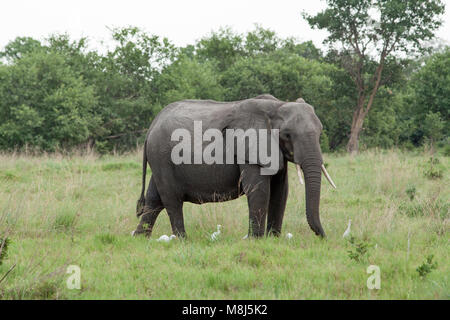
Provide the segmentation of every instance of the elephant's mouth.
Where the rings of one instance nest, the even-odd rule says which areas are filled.
[[[300,182],[302,185],[304,184],[302,176],[302,170],[300,164],[298,164],[294,162],[294,153],[292,152],[288,152],[287,150],[283,150],[284,157],[289,161],[295,163],[297,172],[298,177]],[[336,186],[333,181],[331,177],[327,171],[323,163],[321,166],[321,170],[332,187],[336,189]]]
[[[294,159],[294,152],[290,151],[286,148],[285,144],[280,144],[284,156],[286,160],[292,162],[296,165],[296,169],[299,180],[301,184],[303,184],[302,171],[301,164],[295,162]],[[321,170],[332,187],[336,189],[336,186],[333,181],[331,177],[327,171],[323,163],[321,165]]]
[[[289,149],[286,145],[287,143],[284,141],[280,139],[280,145],[279,145],[283,155],[287,161],[294,162],[294,152],[290,150]]]
[[[321,169],[326,178],[333,188],[337,188],[328,172],[327,171],[324,165],[322,163],[321,168]],[[300,184],[304,185],[304,181],[302,177],[302,170],[300,165],[296,164],[296,169],[298,177]]]
[[[287,160],[291,162],[294,162],[294,156],[293,152],[285,152],[284,155]]]

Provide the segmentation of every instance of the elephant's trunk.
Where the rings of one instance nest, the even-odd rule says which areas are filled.
[[[305,192],[306,204],[306,214],[308,223],[311,229],[318,235],[322,237],[326,237],[324,231],[321,225],[319,214],[320,195],[321,187],[321,169],[322,164],[320,159],[308,159],[302,163],[302,169],[304,173],[305,182],[305,186],[306,194]]]

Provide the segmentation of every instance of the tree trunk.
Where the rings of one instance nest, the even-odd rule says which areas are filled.
[[[364,109],[365,101],[365,97],[362,88],[359,88],[360,92],[358,100],[358,105],[353,115],[350,137],[347,146],[347,152],[353,155],[357,154],[359,149],[359,135],[363,127],[364,120],[372,105],[378,89],[380,85],[381,75],[383,69],[385,54],[383,52],[380,63],[377,68],[375,74],[375,83],[369,98],[367,104]]]
[[[361,108],[359,108],[354,112],[349,141],[348,141],[347,145],[347,152],[353,155],[357,154],[359,150],[359,135],[362,129],[365,115]]]

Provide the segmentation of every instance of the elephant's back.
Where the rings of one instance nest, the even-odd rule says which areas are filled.
[[[154,119],[158,122],[164,123],[170,126],[174,126],[186,124],[195,121],[202,121],[208,123],[218,118],[230,113],[237,102],[220,102],[212,100],[183,100],[167,105],[158,115],[158,119]]]
[[[148,134],[147,139],[150,143],[152,141],[157,144],[162,143],[162,144],[169,143],[172,133],[178,129],[186,129],[192,133],[195,121],[201,121],[203,130],[210,128],[216,128],[220,129],[221,124],[231,115],[233,108],[237,102],[219,102],[212,100],[184,100],[169,104],[156,116],[151,125]]]
[[[209,128],[216,128],[220,129],[221,124],[231,115],[235,102],[219,102],[211,100],[184,100],[169,104],[158,113],[151,125],[147,135],[147,153],[150,165],[154,162],[168,162],[170,159],[171,150],[179,142],[171,140],[172,135],[176,130],[183,129],[187,130],[193,138],[194,121],[201,121],[203,131]]]

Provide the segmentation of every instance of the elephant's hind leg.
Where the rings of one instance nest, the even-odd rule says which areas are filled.
[[[140,215],[141,219],[139,224],[136,229],[133,233],[133,235],[144,234],[149,237],[151,235],[154,225],[159,214],[164,208],[164,206],[161,200],[160,196],[156,187],[156,184],[152,176],[150,180],[145,200],[145,204]]]
[[[186,236],[183,213],[183,203],[174,201],[170,206],[166,208],[168,213],[172,228],[172,233],[178,237],[185,238]]]

